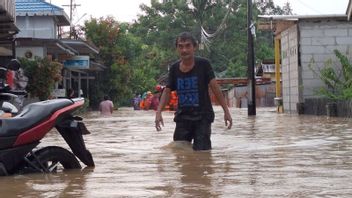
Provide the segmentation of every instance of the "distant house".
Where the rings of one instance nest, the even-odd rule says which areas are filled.
[[[32,60],[35,56],[43,58],[46,57],[50,59],[58,61],[64,64],[63,79],[62,83],[58,84],[56,88],[63,90],[55,93],[61,93],[57,96],[65,96],[65,89],[73,88],[79,96],[89,97],[89,81],[95,78],[89,75],[91,72],[104,70],[105,66],[95,62],[94,57],[100,52],[94,45],[82,40],[62,39],[64,27],[70,26],[70,20],[63,8],[54,5],[44,1],[45,0],[16,0],[16,24],[20,31],[16,37],[16,53],[17,57],[24,57]]]
[[[266,29],[272,31],[275,35],[275,39],[279,40],[281,52],[280,54],[282,71],[282,93],[284,112],[298,112],[300,105],[304,104],[306,99],[316,97],[315,90],[320,87],[324,86],[323,82],[317,77],[309,67],[314,59],[314,67],[323,67],[325,62],[329,59],[337,62],[333,50],[337,49],[344,53],[352,53],[352,37],[351,4],[350,0],[347,9],[346,14],[334,15],[293,15],[283,16],[279,15],[263,16],[259,16],[260,20],[259,29]]]

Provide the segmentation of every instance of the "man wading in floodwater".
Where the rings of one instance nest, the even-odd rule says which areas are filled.
[[[224,121],[229,130],[232,126],[232,119],[219,86],[216,81],[214,73],[208,60],[201,57],[195,57],[195,52],[197,48],[197,42],[193,36],[188,32],[182,32],[176,39],[176,47],[180,60],[172,64],[169,71],[168,82],[163,92],[155,117],[155,126],[158,132],[161,130],[161,125],[163,126],[162,110],[169,99],[170,92],[176,90],[178,97],[178,106],[174,120],[176,122],[176,126],[173,139],[176,141],[186,141],[191,142],[193,139],[193,150],[211,150],[211,142],[210,138],[211,134],[211,124],[214,120],[214,113],[209,95],[208,88],[210,87],[224,111]]]

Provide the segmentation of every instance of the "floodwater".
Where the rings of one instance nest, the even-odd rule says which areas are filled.
[[[65,198],[78,197],[91,198],[102,197],[106,198],[125,197],[212,197],[216,198],[227,197],[270,197],[352,197],[352,123],[350,119],[278,114],[272,108],[258,108],[256,116],[248,117],[246,109],[231,109],[234,122],[233,128],[227,131],[223,122],[223,114],[220,108],[216,107],[216,119],[213,125],[212,143],[214,148],[209,152],[194,152],[187,143],[171,143],[174,126],[172,112],[164,112],[165,126],[161,132],[157,132],[154,127],[154,111],[134,111],[129,108],[120,108],[111,118],[100,118],[97,112],[90,112],[86,117],[85,122],[91,134],[85,136],[87,148],[92,152],[97,167],[71,171],[55,174],[34,174],[0,177],[0,197],[42,198],[55,197]],[[41,146],[56,145],[67,147],[59,134],[54,132],[49,133],[42,142]]]

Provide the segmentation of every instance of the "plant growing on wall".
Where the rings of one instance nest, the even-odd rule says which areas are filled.
[[[316,90],[316,94],[322,96],[326,97],[333,100],[345,100],[352,99],[352,65],[348,58],[339,51],[334,49],[334,54],[338,59],[341,65],[340,67],[333,67],[333,61],[330,59],[326,61],[324,67],[320,69],[315,70],[312,65],[314,64],[314,60],[312,59],[311,63],[307,66],[320,78],[325,85],[325,87],[321,87]]]
[[[26,89],[31,96],[32,97],[37,97],[41,100],[45,100],[49,98],[54,88],[55,83],[62,79],[61,71],[63,67],[61,63],[50,60],[46,58],[42,59],[37,57],[33,60],[25,59],[20,59],[22,67],[24,70],[26,76],[28,77],[29,81]]]

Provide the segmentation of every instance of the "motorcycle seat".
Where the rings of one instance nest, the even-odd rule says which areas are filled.
[[[70,105],[74,103],[71,99],[55,99],[53,100],[49,100],[40,102],[32,103],[24,107],[20,114],[12,118],[6,118],[0,119],[0,137],[6,137],[17,136],[23,132],[33,127],[43,121],[47,119],[54,113],[58,110]]]

